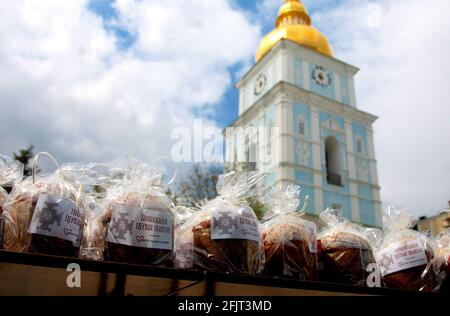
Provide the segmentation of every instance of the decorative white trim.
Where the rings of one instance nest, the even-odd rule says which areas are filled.
[[[376,224],[374,224],[378,227],[383,227],[383,222],[381,206],[381,202],[374,201],[375,209],[375,220]]]
[[[306,166],[308,166],[309,156],[310,154],[308,148],[308,143],[304,141],[301,140],[297,142],[296,143],[295,147],[297,156],[299,159],[299,164]]]
[[[310,79],[311,81],[310,77],[309,64],[307,61],[303,60],[302,61],[303,79],[303,85],[305,90],[310,90]]]
[[[275,96],[280,92],[287,92],[296,100],[309,104],[312,108],[316,108],[320,111],[350,119],[363,125],[367,128],[375,121],[377,120],[377,117],[373,115],[324,97],[285,82],[279,82],[267,92],[264,97],[257,101],[244,111],[238,119],[230,125],[232,126],[239,125],[246,116],[250,115],[254,115],[253,112],[261,107],[265,107],[274,103]]]
[[[295,132],[293,132],[301,138],[308,138],[307,122],[303,115],[299,115],[296,121]]]
[[[356,147],[355,150],[355,154],[360,157],[365,158],[365,148],[363,139],[359,136],[361,135],[356,135],[355,140]]]
[[[335,97],[338,102],[342,102],[341,91],[341,85],[340,78],[339,74],[335,72],[334,74],[334,78],[333,82],[334,90]]]
[[[315,214],[319,214],[323,211],[325,210],[324,205],[324,198],[323,189],[321,188],[315,187],[314,189],[315,207]]]
[[[356,166],[358,177],[358,178],[360,181],[368,183],[369,181],[369,169],[367,168],[367,164],[365,159],[363,158],[356,158]]]
[[[350,100],[350,106],[354,107],[355,108],[357,107],[356,96],[354,85],[354,80],[351,76],[348,81],[348,88]]]
[[[359,201],[357,197],[351,196],[351,205],[352,219],[350,219],[354,222],[360,222],[361,220],[361,216],[360,212]]]
[[[321,161],[322,158],[321,151],[320,125],[319,114],[316,108],[312,107],[310,111],[311,113],[311,129],[312,133],[311,137],[313,144],[312,143],[312,148],[313,168],[315,169],[322,170]]]
[[[345,134],[345,130],[341,128],[335,119],[332,118],[325,121],[321,124],[321,127],[328,130],[342,134]]]

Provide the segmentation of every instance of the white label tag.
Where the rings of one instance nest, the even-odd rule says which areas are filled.
[[[173,219],[170,213],[166,212],[129,207],[122,205],[115,204],[113,208],[111,221],[108,227],[107,241],[113,243],[136,247],[155,249],[172,250],[173,246]]]
[[[418,266],[425,265],[428,263],[427,257],[419,239],[414,240],[408,240],[394,243],[379,252],[378,257],[378,263],[383,276]]]
[[[73,201],[65,199],[57,199],[45,194],[40,194],[36,206],[31,223],[28,230],[29,233],[43,235],[51,237],[56,237],[65,240],[73,242],[75,247],[79,247],[83,231],[85,213],[83,209],[77,210],[76,205]]]
[[[211,216],[211,237],[213,240],[230,239],[238,239],[251,240],[256,242],[260,242],[259,223],[257,218],[251,209],[244,208],[233,210],[225,210],[213,209]]]
[[[306,221],[303,222],[303,223],[308,233],[308,240],[309,248],[311,253],[317,253],[317,241],[316,226],[314,223]]]

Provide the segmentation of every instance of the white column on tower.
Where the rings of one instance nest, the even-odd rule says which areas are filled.
[[[377,168],[377,164],[375,152],[374,139],[373,128],[370,126],[366,128],[367,141],[368,145],[368,152],[370,168],[372,191],[373,200],[374,200],[375,212],[376,226],[382,226],[382,218],[381,199],[379,187],[379,182]]]
[[[349,188],[351,200],[352,221],[359,222],[361,218],[359,209],[358,190],[357,183],[355,182],[357,178],[356,171],[356,164],[354,150],[353,134],[352,123],[350,119],[346,117],[345,122],[345,130],[347,149],[347,159],[349,175]]]
[[[311,107],[311,111],[312,149],[313,164],[314,186],[314,194],[315,200],[316,214],[318,214],[324,210],[324,196],[322,178],[322,165],[321,148],[321,144],[320,125],[319,112],[316,106],[312,105]]]
[[[279,127],[278,152],[278,180],[282,182],[282,183],[293,182],[295,178],[294,168],[292,166],[294,162],[294,140],[292,136],[293,132],[292,111],[293,113],[293,98],[289,95],[285,93],[281,93],[277,98],[276,102],[277,116],[277,127]]]

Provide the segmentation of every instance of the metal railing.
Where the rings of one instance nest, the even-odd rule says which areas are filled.
[[[329,173],[327,175],[327,182],[330,184],[338,186],[342,186],[342,176],[337,174]]]

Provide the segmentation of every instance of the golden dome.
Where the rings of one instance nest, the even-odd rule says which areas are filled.
[[[256,54],[256,60],[257,62],[268,53],[271,48],[282,39],[286,39],[311,48],[322,54],[333,57],[333,50],[327,38],[315,28],[311,26],[311,21],[306,8],[299,0],[285,0],[284,5],[280,8],[276,23],[276,28],[263,38]]]

